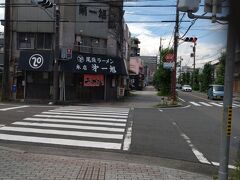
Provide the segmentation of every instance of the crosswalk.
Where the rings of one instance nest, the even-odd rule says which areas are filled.
[[[207,107],[223,107],[223,102],[199,102],[189,101],[190,104],[197,107],[202,107],[200,106]],[[233,103],[232,106],[233,107],[235,108],[240,107],[240,104],[238,103]]]
[[[85,106],[79,106],[73,107],[63,107],[52,110],[42,112],[31,117],[25,118],[20,121],[17,121],[7,126],[0,126],[0,140],[8,141],[21,142],[35,143],[66,146],[85,147],[120,150],[123,149],[124,143],[124,136],[126,129],[129,112],[128,108],[93,107]]]

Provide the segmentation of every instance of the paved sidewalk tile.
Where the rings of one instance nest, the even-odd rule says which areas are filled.
[[[38,154],[24,153],[12,151],[4,150],[0,150],[0,180],[211,180],[211,178],[203,175],[167,168],[156,166],[151,166],[147,165],[130,163],[113,161],[107,161],[90,159],[86,159],[70,157]]]

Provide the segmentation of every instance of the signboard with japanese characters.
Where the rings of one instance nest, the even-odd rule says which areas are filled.
[[[22,70],[31,71],[51,71],[53,67],[52,66],[52,55],[53,55],[51,51],[21,51],[20,53],[20,57],[18,63],[18,69]]]
[[[92,87],[103,86],[104,84],[104,75],[102,74],[84,74],[84,86],[87,87]]]
[[[100,55],[83,53],[80,54],[76,52],[73,52],[72,57],[70,60],[61,64],[61,68],[63,71],[76,73],[87,74],[126,74],[126,70],[125,65],[123,61],[123,59],[116,57],[112,57],[104,55]]]

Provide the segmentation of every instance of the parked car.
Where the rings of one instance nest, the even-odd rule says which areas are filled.
[[[176,89],[182,89],[182,88],[181,84],[176,84]]]
[[[210,85],[208,89],[207,95],[208,99],[218,99],[222,100],[224,96],[224,86],[222,85]]]
[[[182,91],[189,92],[193,91],[192,90],[192,87],[189,85],[183,85],[182,87]]]

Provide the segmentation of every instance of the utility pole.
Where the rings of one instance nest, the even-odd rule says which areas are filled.
[[[223,112],[223,116],[221,128],[221,134],[220,155],[220,160],[219,175],[219,179],[222,180],[227,180],[228,178],[228,174],[229,154],[230,138],[231,134],[232,112],[232,104],[233,82],[234,62],[235,58],[236,38],[234,37],[236,34],[235,28],[234,28],[232,12],[230,10],[230,15],[228,27],[228,31],[227,50],[227,54],[225,68],[224,90],[224,95]]]
[[[178,8],[176,8],[176,22],[174,36],[174,67],[172,73],[172,87],[171,85],[172,98],[173,102],[176,102],[177,98],[176,100],[176,73],[177,57],[178,44],[179,32],[179,12]],[[178,7],[179,0],[177,0],[177,7]]]
[[[179,68],[180,72],[179,79],[179,84],[183,83],[182,82],[181,78],[182,80],[182,68],[181,64],[183,59],[182,58],[180,55],[180,63],[179,61],[180,65],[180,70]]]
[[[4,66],[2,80],[2,101],[7,101],[10,99],[10,95],[9,72],[10,53],[11,41],[11,34],[10,29],[11,31],[10,24],[10,0],[5,0],[5,17],[4,34]]]
[[[192,86],[194,87],[192,87],[194,90],[195,86],[195,68],[196,62],[195,64],[196,58],[196,42],[194,42],[193,49],[193,61],[194,59],[193,64],[193,75],[192,80],[193,78]]]
[[[60,52],[59,44],[60,36],[59,38],[60,26],[60,13],[59,0],[55,0],[54,12],[55,14],[55,47],[54,56],[53,77],[53,103],[56,104],[59,99],[59,50]]]

